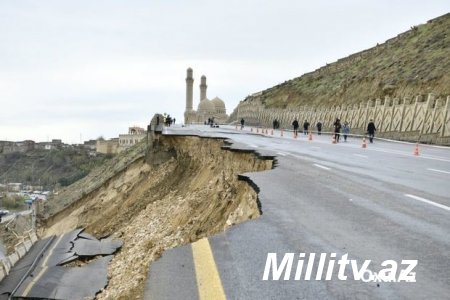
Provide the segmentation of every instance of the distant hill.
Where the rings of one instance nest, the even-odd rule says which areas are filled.
[[[450,13],[418,26],[414,26],[409,30],[373,48],[354,54],[299,77],[263,91],[257,95],[263,105],[267,108],[293,108],[304,105],[325,106],[360,103],[369,99],[382,98],[387,95],[402,98],[431,92],[437,96],[443,96],[450,95]]]
[[[5,154],[0,154],[0,183],[17,182],[29,185],[42,185],[46,189],[53,189],[56,185],[66,186],[84,177],[95,167],[103,163],[108,157],[102,154],[98,154],[95,156],[90,156],[88,150],[77,148],[66,148],[64,149],[44,150],[37,149],[26,152],[16,152]]]

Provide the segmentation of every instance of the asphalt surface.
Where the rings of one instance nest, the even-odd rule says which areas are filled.
[[[263,136],[251,133],[249,127],[242,131],[231,128],[211,128],[204,126],[184,128],[171,128],[165,134],[195,134],[207,136],[220,136],[230,139],[234,148],[253,149],[263,155],[277,156],[274,170],[245,174],[258,186],[263,215],[257,219],[234,226],[222,233],[208,238],[215,263],[226,298],[235,299],[449,299],[450,288],[450,148],[421,145],[419,156],[414,156],[414,144],[381,141],[377,140],[363,150],[361,138],[349,138],[347,143],[332,144],[329,135],[314,136],[312,141],[302,134],[295,140],[289,131],[280,138],[280,132]],[[170,250],[151,266],[145,295],[146,299],[197,299],[206,283],[200,282],[191,244]],[[385,268],[380,263],[393,259],[398,265],[396,279],[406,266],[401,264],[403,260],[417,260],[418,264],[413,270],[416,275],[416,282],[366,282],[355,279],[350,265],[344,270],[348,280],[339,280],[337,266],[333,269],[331,280],[324,280],[325,274],[316,281],[320,253],[327,253],[325,266],[328,266],[330,254],[335,253],[338,260],[346,254],[360,266],[367,260],[371,260],[368,269],[376,273]],[[277,267],[286,253],[295,253],[291,275],[284,281],[285,272],[278,280],[272,280],[274,272],[270,273],[269,280],[262,280],[268,253],[277,253]],[[304,273],[310,253],[317,253],[310,280],[306,280]],[[299,280],[294,280],[300,253],[305,253],[303,273]]]
[[[26,215],[31,214],[32,211],[30,210],[26,210],[19,212],[15,213],[11,213],[7,215],[2,217],[1,223],[6,223],[11,220],[15,218],[18,215],[22,215],[22,216]]]
[[[20,259],[10,272],[8,276],[0,282],[0,299],[16,298],[47,299],[92,299],[103,288],[107,285],[107,267],[114,253],[122,246],[122,241],[107,239],[98,240],[81,229],[77,229],[59,236],[54,236],[37,242],[24,257]],[[66,264],[76,260],[80,257],[91,260],[78,267],[69,266]]]

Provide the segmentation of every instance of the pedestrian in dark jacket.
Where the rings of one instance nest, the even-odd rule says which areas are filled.
[[[304,133],[306,135],[307,135],[309,131],[309,128],[310,124],[306,119],[303,125]]]
[[[316,125],[318,133],[318,135],[321,135],[322,127],[322,123],[319,121]]]
[[[369,136],[369,139],[370,143],[373,143],[373,141],[376,129],[373,119],[372,118],[368,124],[367,131],[367,132]]]
[[[240,122],[241,124],[241,131],[244,127],[245,120],[242,118]]]
[[[295,119],[292,124],[294,131],[294,137],[297,137],[298,135],[298,133],[299,123],[297,119]]]
[[[341,120],[337,118],[333,125],[334,125],[334,127],[335,139],[337,143],[339,142],[341,127],[342,127],[340,121]]]

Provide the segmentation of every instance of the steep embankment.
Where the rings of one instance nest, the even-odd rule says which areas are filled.
[[[429,21],[425,24],[413,27],[408,31],[373,48],[354,54],[323,67],[317,70],[263,91],[256,96],[268,108],[292,108],[304,105],[322,106],[329,107],[333,105],[352,104],[357,104],[369,99],[382,98],[387,95],[400,98],[413,96],[433,92],[437,97],[450,95],[450,75],[448,71],[450,67],[450,13]]]
[[[258,159],[255,154],[225,150],[223,140],[188,137],[164,136],[159,151],[147,157],[149,164],[145,158],[135,154],[132,162],[105,181],[97,188],[86,194],[52,217],[47,222],[46,235],[58,233],[78,227],[86,227],[87,231],[99,237],[107,235],[111,235],[124,241],[124,246],[115,257],[109,267],[110,285],[97,297],[101,299],[126,299],[142,297],[144,284],[150,263],[159,257],[162,252],[166,249],[181,245],[221,231],[234,224],[259,216],[256,191],[246,182],[238,179],[238,174],[250,171],[260,171],[272,168],[272,159]],[[161,164],[154,165],[156,155]],[[140,152],[133,148],[134,153]]]
[[[51,215],[54,215],[61,210],[70,206],[79,199],[87,195],[102,186],[118,173],[124,170],[135,161],[143,158],[145,154],[146,145],[144,141],[122,152],[94,169],[85,177],[79,180],[67,187],[61,190],[48,201],[48,205],[40,210],[41,217],[46,218]]]

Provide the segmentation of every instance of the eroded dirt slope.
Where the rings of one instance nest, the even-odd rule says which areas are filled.
[[[234,224],[258,217],[260,213],[257,204],[257,194],[247,182],[238,179],[238,174],[251,171],[271,170],[273,161],[269,159],[259,159],[253,154],[220,149],[224,145],[222,140],[185,137],[165,136],[159,153],[172,153],[172,157],[157,166],[146,163],[145,158],[138,159],[99,188],[48,220],[44,235],[57,234],[79,227],[86,227],[87,231],[99,237],[111,235],[124,241],[124,246],[111,263],[109,269],[110,282],[107,288],[98,295],[97,299],[119,299],[142,298],[145,279],[151,262],[158,258],[165,249],[188,243],[209,235],[219,232]]]

